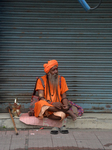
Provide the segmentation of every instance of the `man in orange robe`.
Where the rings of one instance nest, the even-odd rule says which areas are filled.
[[[52,119],[58,120],[62,120],[68,115],[70,115],[74,121],[75,119],[76,121],[76,116],[69,108],[68,104],[68,100],[66,96],[66,91],[67,93],[68,89],[65,78],[62,75],[61,78],[58,74],[58,62],[55,60],[51,60],[47,62],[49,63],[44,64],[44,70],[46,74],[40,78],[42,78],[44,82],[44,88],[40,79],[39,78],[36,87],[37,92],[38,90],[39,97],[39,101],[35,103],[35,106],[34,111],[35,117],[38,117],[42,119],[44,116],[49,118]]]

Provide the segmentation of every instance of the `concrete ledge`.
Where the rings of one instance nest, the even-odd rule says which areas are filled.
[[[79,118],[74,122],[70,119],[67,119],[67,124],[65,125],[69,128],[73,128],[86,129],[112,129],[112,115],[111,113],[107,114],[109,113],[83,113],[85,114],[81,117],[77,117]]]
[[[112,129],[112,114],[110,113],[84,113],[82,117],[78,117],[76,121],[74,123],[70,117],[66,118],[63,122],[64,125],[65,123],[67,128],[78,129]],[[5,128],[7,129],[14,128],[13,125],[12,121],[9,114],[7,113],[0,113],[0,128]],[[40,128],[40,126],[35,126],[27,125],[19,121],[19,116],[18,118],[14,118],[16,125],[17,128],[20,129],[29,129]],[[52,128],[50,127],[45,127],[48,128]]]

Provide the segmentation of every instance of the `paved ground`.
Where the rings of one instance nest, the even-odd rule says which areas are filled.
[[[19,135],[15,135],[15,133],[13,130],[9,131],[4,131],[6,130],[0,131],[0,150],[112,150],[112,130],[87,130],[73,129],[69,129],[69,134],[63,134],[59,133],[56,135],[51,135],[50,133],[50,129],[44,129],[40,130],[32,129],[34,130],[28,129],[30,130],[19,130]]]

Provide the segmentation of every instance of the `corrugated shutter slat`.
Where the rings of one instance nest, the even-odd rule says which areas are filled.
[[[44,75],[43,66],[49,59],[56,59],[59,63],[59,73],[65,77],[68,84],[69,90],[67,93],[69,99],[73,101],[83,107],[86,112],[111,112],[112,110],[112,63],[112,2],[109,0],[104,0],[99,8],[94,11],[88,14],[77,1],[72,0],[68,1],[50,0],[49,1],[43,0],[1,0],[0,5],[1,14],[0,17],[1,22],[0,27],[1,32],[0,51],[0,95],[0,110],[1,112],[5,111],[6,105],[9,103],[13,103],[15,97],[18,97],[18,99],[25,111],[29,106],[30,100],[33,90],[36,78],[36,76],[40,76]],[[98,2],[97,0],[93,0],[90,2],[90,6],[95,6]]]

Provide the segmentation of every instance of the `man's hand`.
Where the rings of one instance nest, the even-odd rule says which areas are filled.
[[[62,103],[58,102],[54,102],[52,105],[58,109],[62,109],[63,105]]]

